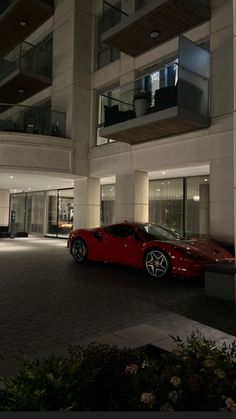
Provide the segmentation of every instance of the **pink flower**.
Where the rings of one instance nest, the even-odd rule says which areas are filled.
[[[168,403],[166,403],[160,407],[160,411],[164,412],[168,412],[175,411],[174,407],[170,404]]]
[[[155,394],[151,392],[145,392],[141,394],[140,401],[145,404],[150,405],[148,406],[152,407],[156,400]]]
[[[130,364],[126,366],[125,371],[126,374],[136,374],[138,372],[139,368],[140,367],[136,364]]]

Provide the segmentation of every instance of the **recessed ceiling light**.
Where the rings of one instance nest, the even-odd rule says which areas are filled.
[[[28,187],[28,190],[31,190],[31,187]]]
[[[162,175],[165,175],[167,173],[164,171],[162,171]]]
[[[13,179],[15,177],[11,175],[10,178],[11,179]]]
[[[203,180],[206,182],[209,180],[206,178]]]
[[[48,188],[52,187],[50,186],[52,185],[48,185]]]
[[[24,94],[25,90],[20,88],[19,90],[18,88],[18,93],[22,94],[23,92]]]
[[[151,38],[155,39],[159,37],[160,37],[161,33],[158,31],[151,31],[149,35],[150,35]]]
[[[28,22],[24,20],[21,20],[20,22],[20,26],[25,27],[28,25]]]

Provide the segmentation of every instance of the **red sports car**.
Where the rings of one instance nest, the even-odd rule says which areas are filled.
[[[196,277],[204,275],[204,264],[220,262],[232,262],[235,260],[228,251],[211,241],[200,239],[185,240],[178,234],[167,229],[151,223],[137,223],[123,222],[125,223],[116,224],[98,228],[88,229],[78,229],[71,232],[68,241],[68,246],[73,257],[76,262],[80,263],[86,260],[100,261],[128,265],[145,270],[151,275],[156,278],[162,278],[168,275],[176,275]]]

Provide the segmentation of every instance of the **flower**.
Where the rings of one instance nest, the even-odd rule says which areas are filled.
[[[141,394],[140,401],[145,404],[150,405],[148,406],[152,407],[156,400],[155,394],[151,392],[145,392]]]
[[[175,410],[171,404],[167,403],[166,403],[160,407],[160,411],[167,412],[173,411]]]
[[[174,391],[169,392],[168,395],[168,399],[172,401],[172,402],[176,402],[179,398],[179,396],[178,392],[174,390]]]
[[[228,410],[232,411],[236,411],[236,404],[232,398],[228,397],[227,399],[226,397],[225,403],[227,407]]]
[[[214,372],[216,376],[220,379],[226,378],[225,377],[225,372],[224,371],[220,369],[216,369]]]
[[[136,364],[130,364],[126,366],[125,371],[126,374],[136,374],[138,372],[139,368],[140,367]]]
[[[141,365],[142,370],[143,369],[149,367],[150,367],[150,363],[147,361],[145,359]]]
[[[177,376],[172,376],[171,380],[170,378],[170,383],[174,385],[175,386],[176,386],[180,385],[181,381],[181,379]]]

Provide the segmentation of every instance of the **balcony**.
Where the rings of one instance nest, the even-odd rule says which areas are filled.
[[[5,131],[19,133],[36,134],[50,136],[61,137],[66,138],[66,114],[61,112],[45,108],[0,103],[0,131]]]
[[[136,144],[171,136],[208,127],[210,123],[209,110],[209,93],[210,59],[209,53],[181,35],[179,39],[178,55],[173,61],[149,74],[132,82],[109,91],[100,96],[99,127],[99,137],[107,138],[132,144]]]
[[[54,0],[1,0],[0,5],[0,56],[4,56],[8,52],[14,48],[17,44],[25,39],[50,17],[54,12]]]
[[[144,6],[140,8],[136,7],[136,11],[131,15],[125,10],[120,10],[109,2],[104,0],[103,14],[105,23],[104,28],[104,32],[102,36],[101,41],[112,46],[114,48],[132,56],[140,54],[174,37],[179,35],[192,28],[210,19],[210,0],[165,0],[143,1]],[[107,19],[109,8],[115,10],[116,14],[120,12],[120,19],[114,20],[114,26],[108,29]]]
[[[5,58],[0,59],[0,102],[17,103],[22,101],[51,85],[52,63],[52,55],[47,48],[41,47],[36,47],[28,43],[24,42],[20,44]]]

